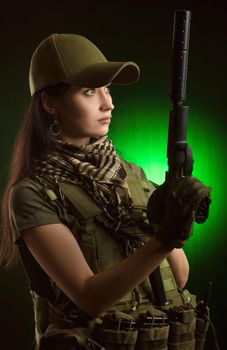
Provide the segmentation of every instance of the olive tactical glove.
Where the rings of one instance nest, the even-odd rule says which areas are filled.
[[[195,212],[202,200],[206,198],[211,202],[210,196],[211,188],[206,186],[195,177],[185,176],[176,185],[168,185],[164,183],[154,191],[149,199],[147,209],[147,213],[150,224],[154,224],[154,234],[159,241],[172,248],[181,248],[189,237],[192,235],[193,224],[195,219]]]

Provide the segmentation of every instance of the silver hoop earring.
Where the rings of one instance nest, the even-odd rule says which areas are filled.
[[[61,128],[59,123],[57,119],[55,118],[52,123],[49,127],[49,129],[52,135],[55,136],[59,136],[57,135],[61,134]]]

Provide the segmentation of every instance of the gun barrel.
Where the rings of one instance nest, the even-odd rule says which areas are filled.
[[[172,46],[172,52],[173,50],[172,59],[172,82],[170,96],[174,104],[179,104],[186,99],[186,90],[187,76],[188,62],[189,44],[190,32],[191,12],[187,10],[175,10],[174,21],[173,33]]]

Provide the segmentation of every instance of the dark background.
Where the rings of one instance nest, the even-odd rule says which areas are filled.
[[[223,4],[217,0],[212,6],[208,2],[180,1],[134,1],[125,0],[112,2],[108,1],[42,1],[24,1],[8,2],[1,12],[0,33],[1,53],[0,57],[1,77],[1,115],[1,141],[0,152],[1,160],[0,188],[2,194],[6,180],[8,168],[15,137],[30,99],[28,83],[28,69],[31,56],[35,48],[44,38],[53,33],[76,33],[87,37],[97,45],[110,60],[131,60],[137,62],[141,69],[141,78],[138,84],[130,88],[130,97],[121,97],[125,104],[130,104],[132,97],[135,103],[149,102],[149,95],[158,104],[160,100],[167,105],[170,73],[171,40],[174,8],[184,8],[192,11],[192,19],[188,89],[192,97],[190,101],[194,106],[208,111],[215,130],[216,125],[221,125],[222,132],[215,146],[218,153],[226,154],[226,111],[225,107],[226,95],[226,12]],[[26,279],[21,266],[17,266],[8,272],[0,271],[0,342],[7,342],[6,349],[32,349],[33,333],[33,317]],[[212,232],[212,238],[209,242],[213,245],[213,249],[209,249],[205,259],[192,259],[190,280],[187,286],[201,297],[205,294],[207,278],[203,278],[204,275],[216,282],[210,303],[211,310],[221,348],[226,349],[227,343],[226,310],[227,312],[226,296],[227,292],[225,275],[226,258],[225,215],[222,209],[226,207],[224,195],[219,208],[220,215],[215,220],[222,220],[221,230]],[[216,163],[216,171],[225,178],[226,163]],[[215,349],[212,340],[208,340],[206,349]],[[212,134],[207,138],[208,148],[212,146]],[[206,235],[203,239],[203,251],[206,250]],[[225,183],[219,183],[225,194],[226,190]],[[189,255],[194,254],[189,250]]]

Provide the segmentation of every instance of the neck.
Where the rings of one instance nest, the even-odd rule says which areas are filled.
[[[68,143],[76,145],[88,145],[90,141],[90,137],[72,137],[61,134],[60,136],[59,134],[58,140]]]

